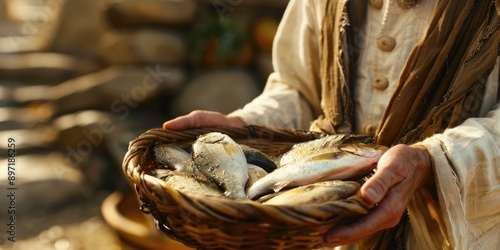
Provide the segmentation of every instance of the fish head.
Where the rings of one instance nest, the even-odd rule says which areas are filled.
[[[242,155],[243,153],[241,149],[237,143],[227,135],[224,134],[219,132],[210,132],[200,136],[197,141],[198,144],[216,144],[220,145],[225,152],[229,157],[234,157],[237,155]],[[209,150],[212,148],[210,147],[205,148]]]
[[[237,199],[246,197],[244,188],[248,178],[248,168],[244,153],[236,142],[227,135],[219,132],[212,132],[199,136],[192,146],[192,167],[196,177],[200,178],[204,178],[218,187],[223,190],[228,198]]]
[[[240,154],[241,149],[238,149],[237,145],[233,144],[222,144],[222,146],[224,150],[228,156],[233,157],[238,154]]]
[[[218,143],[226,139],[227,136],[219,132],[210,132],[199,136],[197,140],[198,142],[202,143],[213,144]]]

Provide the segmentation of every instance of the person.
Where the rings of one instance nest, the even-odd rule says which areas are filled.
[[[390,147],[379,160],[376,173],[361,187],[360,193],[363,199],[376,206],[362,221],[332,229],[325,235],[323,247],[345,246],[351,244],[374,249],[390,249],[394,247],[414,249],[496,249],[500,244],[500,119],[498,58],[500,39],[500,1],[434,0],[330,0],[320,1],[290,0],[276,34],[273,50],[274,73],[270,75],[262,94],[243,107],[227,115],[211,111],[198,110],[165,122],[163,128],[173,130],[212,126],[242,126],[250,124],[296,129],[307,129],[329,133],[352,133],[372,135],[376,142]]]

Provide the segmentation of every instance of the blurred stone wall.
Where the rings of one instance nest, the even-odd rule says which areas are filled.
[[[121,162],[128,146],[128,142],[149,128],[160,127],[163,121],[196,109],[214,110],[226,113],[239,108],[259,94],[272,68],[271,61],[272,41],[287,1],[241,0],[45,0],[0,0],[0,150],[7,152],[7,142],[10,138],[16,141],[16,155],[15,186],[21,190],[17,197],[18,226],[18,240],[28,239],[58,224],[88,219],[108,193],[117,190],[130,191],[131,187],[121,174]],[[7,171],[0,171],[0,191],[3,198],[9,185]],[[81,203],[82,214],[64,213],[66,207]],[[6,243],[6,230],[0,226],[0,249]],[[0,217],[8,216],[3,208],[7,206],[6,199],[0,199]],[[0,164],[6,165],[9,159],[2,153]]]

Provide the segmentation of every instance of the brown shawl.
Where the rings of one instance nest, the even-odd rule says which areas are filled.
[[[376,132],[375,138],[378,143],[388,145],[399,143],[412,143],[426,138],[447,128],[456,126],[468,118],[477,115],[484,91],[486,80],[493,69],[498,55],[500,38],[500,22],[497,10],[500,1],[440,0],[432,17],[427,32],[412,52],[406,63],[396,88]],[[322,26],[321,45],[322,110],[324,114],[312,124],[327,133],[349,133],[353,132],[355,110],[351,94],[353,86],[358,46],[352,41],[357,41],[356,36],[362,26],[367,0],[326,0],[325,5],[325,15]]]
[[[425,35],[410,54],[392,97],[375,134],[376,143],[390,146],[399,143],[413,143],[424,139],[447,128],[457,126],[466,119],[477,115],[481,104],[487,78],[493,69],[499,54],[500,34],[500,0],[440,0]],[[325,14],[322,25],[321,42],[322,115],[310,125],[312,130],[320,130],[327,133],[353,133],[355,107],[351,95],[355,80],[354,75],[359,49],[356,37],[360,32],[365,18],[367,0],[325,0]],[[385,249],[404,248],[401,234],[408,220],[404,218],[398,227],[380,232],[362,244],[363,249]],[[426,190],[422,189],[414,199],[424,206],[429,206],[430,213],[439,213],[433,199],[425,195]],[[440,228],[434,237],[446,242],[446,233],[438,216],[428,215],[435,221],[428,221],[430,228]]]

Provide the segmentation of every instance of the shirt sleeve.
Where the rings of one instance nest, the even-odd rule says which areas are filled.
[[[276,35],[273,47],[273,62],[274,72],[269,77],[263,93],[241,109],[235,111],[229,115],[238,117],[248,124],[255,124],[286,128],[307,129],[311,121],[321,112],[320,101],[319,51],[318,42],[318,17],[317,8],[312,6],[314,1],[291,0],[286,9]]]
[[[414,235],[413,245],[420,249],[442,248],[440,241],[435,240],[437,234],[442,235],[451,249],[493,249],[500,244],[500,185],[500,98],[498,94],[500,90],[499,82],[500,76],[500,56],[496,65],[487,82],[484,96],[479,111],[478,117],[467,119],[462,125],[446,130],[440,134],[436,134],[420,143],[427,148],[433,159],[433,169],[434,173],[437,205],[428,206],[423,204],[429,201],[416,194],[410,204],[409,209]],[[439,221],[440,226],[434,223]],[[434,229],[439,226],[439,230]]]
[[[454,128],[445,130],[443,134],[437,134],[421,142],[429,151],[433,159],[433,168],[440,212],[446,228],[446,233],[452,249],[462,249],[463,245],[470,249],[492,249],[500,245],[500,186],[500,102],[484,117],[468,119],[462,124]]]

